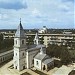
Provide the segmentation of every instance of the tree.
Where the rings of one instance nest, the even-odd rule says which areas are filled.
[[[0,34],[0,50],[2,45],[3,44],[1,44],[3,40],[3,34]]]
[[[0,52],[3,52],[9,50],[9,48],[13,48],[14,43],[14,39],[3,39],[3,34],[0,34]]]
[[[49,44],[47,48],[47,54],[53,57],[60,57],[60,55],[61,51],[59,46],[57,45],[51,45]]]
[[[3,41],[3,34],[0,34],[0,42]]]
[[[68,47],[66,47],[62,45],[61,46],[55,45],[51,45],[49,44],[47,48],[47,54],[52,57],[59,57],[60,58],[62,63],[65,64],[69,64],[67,63],[71,62],[71,57],[69,52],[67,48]]]
[[[69,64],[71,61],[71,57],[69,51],[63,47],[62,50],[60,57],[61,58],[61,62],[64,64]]]

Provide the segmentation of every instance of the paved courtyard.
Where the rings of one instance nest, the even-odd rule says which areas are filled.
[[[0,68],[0,75],[19,75],[23,74],[26,75],[24,74],[25,72],[32,75],[39,75],[29,69],[25,69],[25,70],[19,72],[19,71],[14,69],[11,67],[13,62],[14,61],[11,61],[7,63],[1,67]]]
[[[27,75],[25,74],[30,75],[39,75],[39,74],[29,69],[25,69],[25,70],[19,72],[19,71],[12,68],[12,66],[13,60],[9,62],[0,67],[0,75]],[[50,73],[52,73],[58,68],[53,69],[55,70],[50,70],[49,72],[43,71],[45,72],[40,71],[43,73],[47,75],[53,75]]]
[[[15,70],[12,66],[13,60],[11,60],[11,61],[7,63],[2,66],[0,66],[0,75],[41,75],[36,72],[29,69],[26,69],[22,71]],[[60,68],[55,67],[55,68],[47,72],[46,71],[42,71],[38,70],[41,72],[46,75],[51,75],[59,69]]]

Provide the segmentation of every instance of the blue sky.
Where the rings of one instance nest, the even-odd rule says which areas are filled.
[[[48,27],[49,28],[75,28],[74,19],[75,14],[74,5],[75,7],[74,2],[75,4],[74,0],[0,0],[0,29],[14,29],[14,28],[16,29],[19,23],[19,19],[21,18],[22,19],[22,23],[23,27],[27,29],[32,28],[42,28],[44,25]]]

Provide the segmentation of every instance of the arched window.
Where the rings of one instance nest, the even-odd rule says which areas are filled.
[[[2,59],[1,57],[1,61],[2,63]]]
[[[17,45],[17,41],[16,39],[16,43]]]
[[[22,40],[22,44],[24,44],[24,40]]]

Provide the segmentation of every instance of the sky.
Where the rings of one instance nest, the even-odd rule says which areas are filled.
[[[0,29],[16,29],[19,24],[20,20],[21,17],[22,24],[24,28],[24,29],[28,29],[41,28],[44,26],[46,26],[48,28],[60,28],[58,29],[63,28],[67,29],[71,28],[75,28],[75,23],[74,25],[75,20],[74,22],[75,13],[74,6],[75,8],[74,0],[0,0]]]

